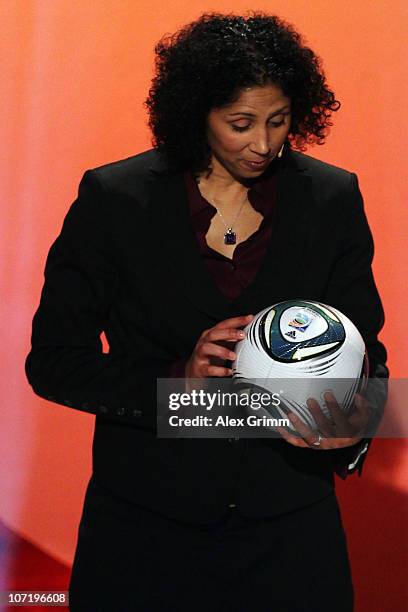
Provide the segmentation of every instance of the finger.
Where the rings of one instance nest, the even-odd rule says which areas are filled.
[[[244,326],[251,322],[254,317],[253,315],[246,315],[244,316],[234,317],[222,321],[217,324],[213,327],[218,329],[233,328]]]
[[[309,446],[316,440],[316,432],[312,430],[309,426],[305,424],[299,416],[292,412],[288,412],[287,415],[294,427]]]
[[[245,338],[246,333],[242,330],[238,330],[233,328],[212,328],[205,333],[202,337],[203,341],[217,342],[218,341],[232,341],[236,342]]]
[[[208,342],[204,342],[197,348],[196,353],[197,356],[202,359],[208,359],[208,357],[217,357],[223,360],[227,360],[231,361],[235,360],[236,356],[235,352],[232,351],[227,348],[221,346],[214,343]]]
[[[289,443],[295,446],[302,447],[306,447],[308,446],[306,442],[300,437],[297,437],[291,434],[284,428],[279,426],[275,426],[274,429]]]
[[[354,427],[356,432],[363,432],[367,425],[370,419],[371,411],[368,403],[364,397],[356,393],[355,402],[355,407],[351,413],[348,418],[349,423]]]
[[[324,414],[318,402],[314,398],[310,398],[306,402],[309,410],[313,417],[319,430],[324,437],[329,438],[334,436],[334,429],[333,425],[329,420]]]
[[[202,367],[203,378],[204,377],[227,377],[232,375],[232,369],[230,368],[212,365],[206,365]]]
[[[336,438],[332,445],[331,444],[331,448],[342,448],[354,445],[363,439],[362,437],[349,437],[347,438]]]
[[[360,394],[356,393],[354,397],[353,405],[352,406],[349,413],[349,417],[356,414],[361,415],[365,413],[365,406],[366,400]]]
[[[340,408],[335,397],[332,392],[328,392],[324,394],[324,398],[328,409],[332,417],[335,424],[337,430],[343,431],[347,432],[348,426],[349,425],[347,417],[343,411]]]
[[[358,412],[361,415],[369,419],[371,415],[371,407],[367,399],[362,395],[358,393],[357,392],[355,396],[354,403],[355,409],[352,414],[354,414],[354,412]]]

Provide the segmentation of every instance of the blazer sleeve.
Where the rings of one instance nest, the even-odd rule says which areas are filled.
[[[349,209],[345,211],[343,230],[339,233],[340,239],[338,249],[339,254],[334,265],[324,298],[325,302],[334,306],[350,318],[359,330],[365,342],[369,361],[369,382],[366,394],[372,413],[369,430],[372,436],[379,424],[386,404],[389,372],[386,366],[387,353],[385,347],[378,339],[378,335],[384,324],[384,312],[372,271],[372,262],[374,254],[374,242],[364,209],[364,205],[356,174],[350,173],[349,193],[343,204]],[[360,476],[372,437],[362,440],[354,446],[331,451],[335,470],[339,476],[343,478],[357,470]]]
[[[33,318],[31,348],[25,362],[25,369],[28,380],[36,394],[50,401],[121,422],[139,425],[155,426],[156,414],[152,414],[152,406],[156,406],[156,378],[168,376],[170,364],[162,359],[143,359],[137,355],[137,346],[131,355],[117,356],[103,353],[100,335],[103,330],[107,315],[118,285],[117,273],[111,260],[112,254],[109,250],[107,232],[109,216],[108,196],[94,171],[87,169],[81,180],[77,199],[72,204],[64,220],[61,231],[49,250],[45,267],[45,279],[38,308]]]

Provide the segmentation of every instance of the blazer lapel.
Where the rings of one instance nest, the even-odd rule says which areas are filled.
[[[164,162],[159,159],[151,165],[152,179],[151,188],[152,198],[150,211],[153,230],[162,247],[161,252],[169,271],[174,279],[175,291],[182,291],[190,301],[194,303],[196,308],[210,316],[216,322],[228,317],[229,303],[217,289],[207,269],[199,250],[199,246],[191,226],[187,194],[182,173],[168,173]]]
[[[307,264],[306,252],[310,233],[310,227],[312,216],[315,211],[311,177],[305,172],[300,160],[295,153],[289,152],[284,163],[278,172],[277,195],[277,204],[273,221],[273,226],[268,250],[254,280],[243,292],[236,302],[237,309],[254,313],[276,302],[288,299],[306,297],[298,294],[301,283]]]

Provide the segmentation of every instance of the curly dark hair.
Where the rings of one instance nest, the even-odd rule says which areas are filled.
[[[153,134],[152,145],[165,154],[171,167],[178,170],[189,168],[199,171],[208,169],[211,152],[206,140],[206,119],[211,110],[236,101],[242,89],[251,86],[261,86],[271,82],[279,86],[292,103],[292,118],[290,130],[286,141],[288,146],[304,151],[307,144],[323,144],[329,129],[331,113],[339,109],[340,103],[327,85],[320,58],[304,44],[301,35],[289,24],[276,16],[257,11],[252,11],[244,17],[231,14],[203,13],[197,20],[186,25],[174,34],[165,35],[155,46],[155,72],[149,94],[144,103],[149,113],[149,126]]]

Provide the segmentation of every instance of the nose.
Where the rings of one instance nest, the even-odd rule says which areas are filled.
[[[257,154],[261,156],[266,156],[270,154],[271,148],[269,144],[269,139],[268,130],[262,127],[257,130],[252,132],[253,139],[249,147],[252,153]]]

